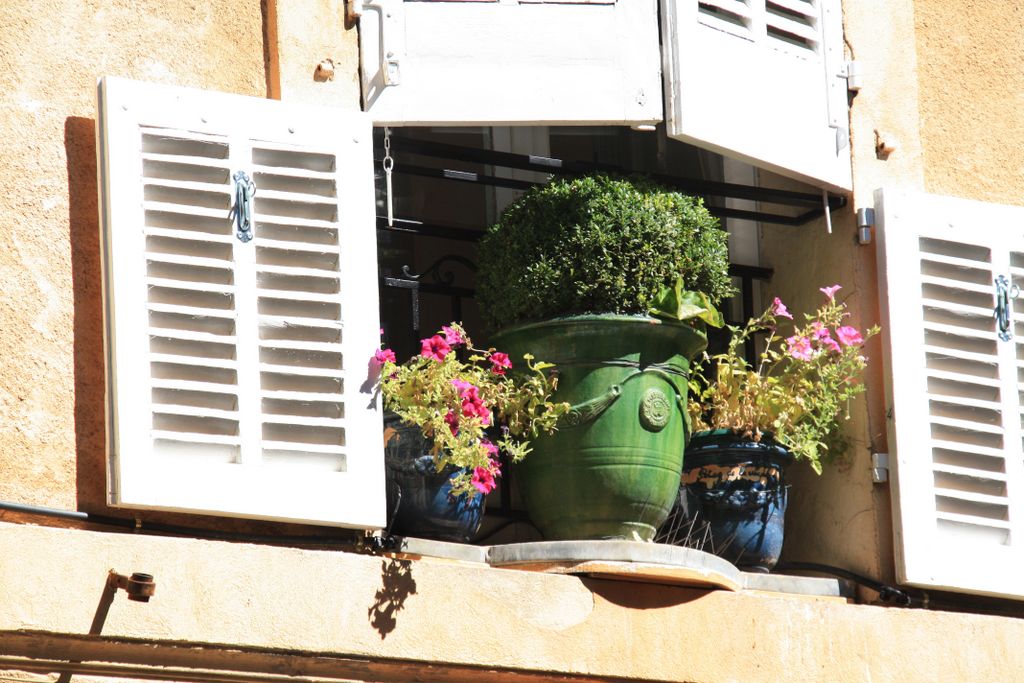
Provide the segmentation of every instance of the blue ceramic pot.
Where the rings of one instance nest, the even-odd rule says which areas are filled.
[[[784,471],[794,459],[789,451],[767,437],[758,442],[743,438],[727,430],[694,433],[685,452],[680,497],[680,504],[684,512],[705,535],[702,549],[715,554],[748,571],[770,571],[778,561],[784,541],[784,517],[787,501],[787,487],[784,480]]]
[[[452,466],[437,473],[431,454],[432,442],[424,437],[418,427],[403,423],[396,415],[386,415],[384,432],[387,488],[388,519],[393,521],[391,528],[395,535],[465,543],[470,542],[479,530],[483,518],[485,495],[476,495],[471,501],[466,495],[452,496],[450,478],[460,471]]]

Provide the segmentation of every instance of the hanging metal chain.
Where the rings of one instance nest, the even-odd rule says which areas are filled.
[[[234,193],[234,204],[229,215],[236,221],[236,236],[241,242],[246,243],[253,239],[252,222],[252,205],[255,192],[255,184],[244,171],[238,171],[232,176],[235,184]]]
[[[1018,297],[1020,290],[1017,285],[1011,285],[1005,275],[1000,275],[995,279],[996,291],[996,304],[994,312],[998,328],[998,336],[1001,341],[1010,341],[1013,336],[1011,329],[1011,319],[1010,300]]]
[[[384,157],[382,163],[382,167],[385,173],[386,195],[387,218],[389,227],[393,227],[393,205],[392,182],[392,170],[394,166],[394,160],[391,154],[391,134],[389,126],[384,128]]]

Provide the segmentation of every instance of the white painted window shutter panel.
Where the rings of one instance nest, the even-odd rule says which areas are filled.
[[[358,13],[364,107],[378,125],[484,125],[653,124],[663,120],[656,0],[565,0],[558,2],[405,2],[401,0],[356,0],[354,12]]]
[[[801,180],[838,189],[852,189],[844,56],[840,0],[662,0],[662,33],[667,135]]]
[[[878,190],[875,195],[881,305],[887,385],[890,460],[893,473],[893,503],[898,580],[906,584],[944,590],[1024,598],[1024,456],[1021,427],[1024,381],[1024,308],[1020,300],[1011,302],[1010,341],[1000,341],[993,311],[996,304],[996,279],[1003,275],[1011,285],[1024,286],[1024,208],[929,195]]]
[[[106,316],[110,498],[112,505],[365,528],[381,528],[386,521],[380,404],[368,390],[368,361],[379,342],[371,125],[366,115],[218,93],[107,78],[100,81],[98,129]],[[233,174],[243,170],[255,183],[252,242],[238,240],[229,212],[233,202]]]

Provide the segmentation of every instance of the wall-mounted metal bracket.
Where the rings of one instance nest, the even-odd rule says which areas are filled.
[[[128,592],[128,600],[147,603],[155,593],[155,583],[152,575],[138,572],[133,573],[129,576],[120,574],[111,569],[108,573],[100,599],[89,631],[89,635],[100,635],[116,593],[120,588]],[[66,668],[57,679],[57,683],[69,683],[73,674]],[[76,661],[70,661],[72,665],[80,663]]]
[[[886,483],[889,479],[889,453],[872,453],[872,481],[875,483]]]
[[[845,61],[843,69],[840,75],[847,80],[847,89],[855,93],[860,91],[863,86],[863,68],[861,63],[855,60]]]
[[[863,245],[870,244],[872,239],[872,229],[875,224],[875,208],[867,207],[857,209],[856,213],[858,233],[858,244]]]

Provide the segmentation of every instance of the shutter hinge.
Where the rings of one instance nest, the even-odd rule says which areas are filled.
[[[872,481],[875,483],[884,483],[888,481],[889,477],[889,453],[872,453]]]
[[[346,13],[347,18],[351,22],[361,18],[366,11],[378,12],[379,18],[379,32],[381,68],[381,75],[384,86],[400,85],[401,79],[400,63],[404,47],[404,27],[401,3],[396,4],[383,0],[349,0]],[[365,28],[360,26],[361,32]]]
[[[847,89],[852,92],[859,92],[863,84],[863,71],[861,63],[855,60],[849,60],[844,63],[839,76],[847,80]]]

